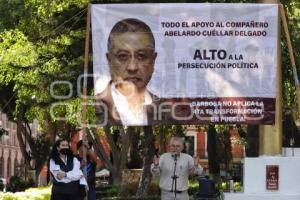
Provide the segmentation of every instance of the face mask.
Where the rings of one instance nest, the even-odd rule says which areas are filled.
[[[69,153],[69,149],[67,148],[62,148],[64,149],[60,149],[60,153],[64,155],[67,155]]]

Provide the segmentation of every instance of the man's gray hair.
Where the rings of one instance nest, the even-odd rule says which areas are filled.
[[[170,142],[174,141],[178,141],[179,142],[183,145],[184,145],[185,139],[183,137],[173,136],[172,136],[170,140]]]

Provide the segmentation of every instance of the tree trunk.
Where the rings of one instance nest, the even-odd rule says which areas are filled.
[[[123,168],[122,171],[120,170],[119,166],[114,166],[112,169],[111,173],[112,177],[112,184],[115,185],[120,186],[122,182],[122,174]]]
[[[259,127],[256,125],[248,125],[247,128],[247,132],[246,136],[247,144],[245,149],[246,153],[246,157],[258,157],[259,155]]]
[[[145,155],[143,168],[143,172],[141,177],[136,195],[136,196],[140,197],[144,197],[147,195],[148,189],[150,185],[151,181],[151,173],[150,168],[153,161],[153,159],[155,152],[155,145],[154,141],[153,130],[151,126],[146,126],[145,128],[144,126],[145,140],[147,141],[148,145],[145,146]]]
[[[230,131],[228,130],[224,130],[222,134],[223,134],[223,150],[224,160],[226,175],[227,179],[229,176],[228,172],[229,170],[229,164],[232,159],[232,153],[231,142],[231,138]]]
[[[162,154],[166,152],[166,134],[164,132],[164,125],[161,125],[159,128],[159,135],[160,141],[159,139],[160,145],[160,154]]]
[[[44,134],[48,137],[51,147],[55,142],[55,141],[57,133],[57,127],[56,123],[51,121],[51,119],[50,115],[46,117],[44,118],[46,118],[43,123],[43,130]]]
[[[218,149],[217,142],[217,135],[214,125],[209,125],[207,136],[208,135],[207,141],[208,143],[207,152],[208,150],[208,156],[209,172],[212,178],[217,182],[219,182],[220,176],[220,167],[218,157],[217,147]]]
[[[130,157],[129,161],[127,165],[128,169],[138,169],[142,168],[143,164],[143,161],[140,154],[140,148],[139,144],[141,140],[140,136],[141,130],[141,128],[135,128],[135,130],[134,131],[130,133]]]
[[[122,173],[126,166],[128,157],[128,152],[130,144],[130,133],[134,131],[134,127],[130,127],[126,130],[122,127],[118,130],[111,134],[110,127],[105,127],[105,134],[108,140],[111,150],[111,160],[109,163],[107,158],[103,161],[107,164],[107,166],[111,173],[112,182],[116,185],[120,185],[121,183],[122,177]]]
[[[17,137],[22,155],[25,161],[24,165],[25,169],[25,179],[27,179],[27,170],[30,169],[35,170],[36,180],[35,179],[36,184],[38,181],[38,177],[40,172],[43,168],[47,159],[47,157],[49,154],[49,148],[50,150],[49,144],[46,140],[48,139],[46,138],[39,138],[39,136],[33,137],[31,133],[30,126],[26,121],[24,124],[24,112],[21,108],[17,114],[17,121],[16,119],[17,127]],[[30,164],[31,161],[34,161],[34,163]],[[29,147],[29,149],[26,148]],[[47,146],[42,146],[45,145]],[[43,147],[45,148],[40,148]]]
[[[26,140],[24,139],[23,138],[23,133],[24,129],[23,124],[23,117],[21,112],[20,111],[17,115],[17,122],[16,120],[17,126],[17,137],[20,148],[20,150],[25,161],[26,168],[31,158],[26,149],[26,146],[24,141]]]
[[[112,163],[110,159],[110,155],[107,155],[107,151],[106,153],[104,148],[103,145],[104,141],[105,143],[103,136],[102,138],[94,134],[94,132],[97,132],[97,129],[88,129],[88,139],[89,141],[93,141],[93,145],[95,152],[100,159],[104,164],[105,166],[108,170],[112,169]],[[105,127],[104,130],[110,133],[110,128]]]

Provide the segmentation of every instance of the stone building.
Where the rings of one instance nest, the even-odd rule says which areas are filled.
[[[5,178],[8,180],[11,176],[18,175],[23,176],[25,172],[25,168],[24,167],[25,165],[23,156],[22,156],[19,144],[17,137],[17,124],[8,120],[6,114],[0,112],[0,127],[1,127],[8,131],[8,135],[3,135],[0,139],[0,178]],[[30,124],[30,127],[33,135],[37,135],[37,122],[32,123],[34,124]]]

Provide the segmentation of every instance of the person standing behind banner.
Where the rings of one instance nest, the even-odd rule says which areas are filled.
[[[51,195],[51,200],[81,200],[81,185],[87,186],[87,183],[81,170],[80,169],[80,163],[76,157],[72,153],[68,141],[64,139],[58,139],[55,143],[50,154],[48,162],[48,166],[53,183]]]
[[[174,200],[175,198],[179,200],[189,200],[188,187],[188,181],[189,175],[200,175],[204,169],[198,164],[199,159],[196,155],[194,158],[185,153],[182,153],[184,146],[184,139],[179,137],[172,137],[170,141],[170,152],[162,154],[160,157],[156,155],[151,166],[151,171],[154,176],[159,176],[160,178],[161,200]]]
[[[78,153],[77,157],[80,162],[80,165],[82,170],[86,170],[87,174],[87,180],[89,188],[88,195],[88,200],[96,200],[95,181],[95,174],[97,166],[98,160],[96,153],[93,151],[92,146],[92,142],[87,143],[87,142],[84,143],[81,139],[79,142],[78,140],[77,147]],[[87,158],[86,163],[84,163],[83,158],[83,148],[86,148],[87,152]]]

